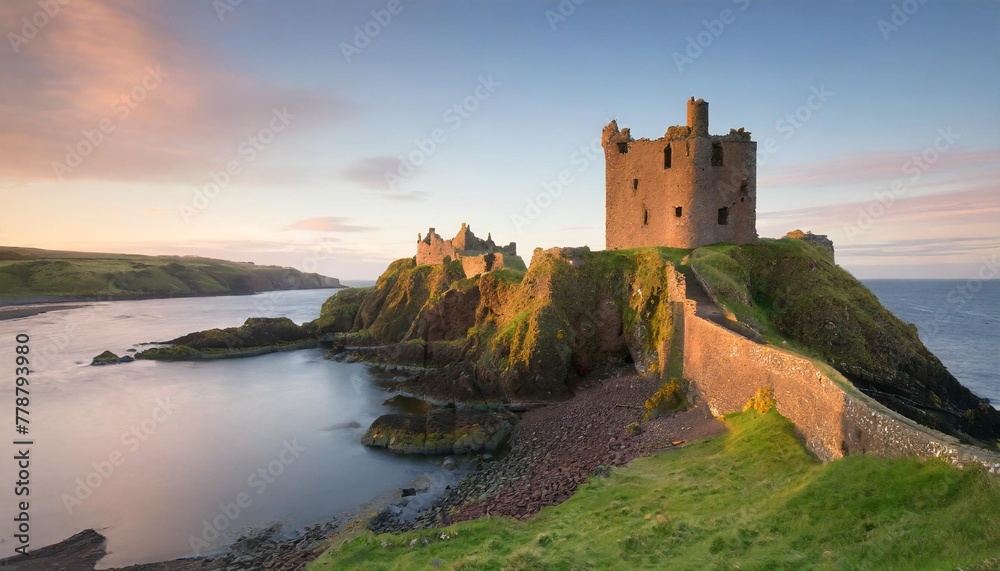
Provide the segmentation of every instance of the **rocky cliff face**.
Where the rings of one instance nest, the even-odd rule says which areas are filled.
[[[407,389],[443,399],[521,401],[566,397],[576,379],[611,361],[634,361],[643,372],[659,372],[661,353],[669,344],[672,324],[665,273],[666,264],[679,260],[685,251],[656,248],[595,253],[584,247],[536,251],[531,267],[527,272],[504,269],[465,280],[455,267],[416,265],[412,258],[393,262],[361,304],[354,322],[355,333],[367,333],[375,344],[392,344],[396,350],[379,353],[393,359],[433,367],[433,371],[408,384]]]
[[[371,293],[361,303],[354,324],[355,330],[364,330],[378,343],[393,343],[403,341],[421,310],[428,302],[436,300],[455,283],[464,279],[464,273],[459,262],[452,262],[447,265],[417,265],[413,258],[405,258],[393,262],[379,278]]]
[[[906,416],[947,433],[993,445],[1000,436],[1000,413],[962,386],[922,344],[914,326],[899,321],[852,275],[835,265],[828,251],[802,239],[763,240],[744,246],[714,245],[692,251],[653,248],[591,252],[587,247],[536,250],[529,271],[498,270],[465,280],[458,266],[417,266],[412,258],[394,261],[357,308],[352,336],[380,345],[377,358],[429,367],[429,372],[402,385],[407,390],[446,401],[487,401],[520,402],[563,398],[570,393],[577,379],[610,362],[633,362],[639,372],[667,377],[681,375],[674,367],[680,362],[675,328],[677,305],[684,295],[672,290],[666,269],[671,263],[684,272],[694,271],[749,335],[827,362],[869,395]]]

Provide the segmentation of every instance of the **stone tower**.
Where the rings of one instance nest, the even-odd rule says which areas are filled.
[[[709,135],[708,130],[708,102],[692,97],[687,103],[687,126],[671,126],[663,138],[632,140],[628,128],[619,130],[615,120],[603,129],[602,142],[606,160],[606,249],[616,249],[647,246],[664,246],[688,249],[719,242],[747,243],[756,239],[756,143],[750,139],[750,132],[732,129],[728,135]]]

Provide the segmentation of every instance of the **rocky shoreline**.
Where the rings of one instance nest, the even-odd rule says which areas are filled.
[[[337,519],[329,522],[312,526],[299,533],[287,534],[277,525],[239,538],[225,553],[211,557],[182,559],[116,568],[107,571],[221,571],[266,569],[280,571],[301,571],[327,548],[329,537],[340,528],[341,522]],[[87,529],[59,543],[33,551],[28,558],[21,556],[0,560],[0,569],[14,571],[48,571],[54,569],[66,571],[93,571],[98,563],[107,553],[106,538],[94,529]]]
[[[490,515],[500,515],[523,519],[532,516],[545,506],[558,504],[570,497],[578,487],[589,479],[607,474],[611,467],[624,465],[635,458],[680,447],[689,442],[722,434],[726,428],[701,404],[686,411],[663,416],[651,421],[639,422],[645,410],[644,402],[658,387],[656,378],[637,376],[631,368],[622,368],[603,378],[594,378],[578,386],[572,399],[527,411],[513,429],[506,452],[495,459],[490,455],[482,456],[479,469],[427,508],[412,522],[397,516],[401,508],[410,504],[412,500],[404,498],[381,512],[366,525],[374,532],[398,532],[443,525]]]
[[[573,398],[527,411],[513,428],[507,444],[497,454],[444,458],[442,472],[453,472],[463,462],[472,464],[472,472],[456,485],[421,481],[360,508],[350,517],[314,526],[297,535],[287,536],[277,526],[240,538],[227,552],[211,558],[187,559],[125,567],[117,571],[201,571],[259,569],[302,570],[331,544],[331,538],[360,531],[360,522],[374,532],[399,532],[449,524],[490,515],[525,519],[533,516],[543,507],[564,502],[583,482],[606,475],[613,466],[622,466],[633,459],[660,451],[674,449],[693,441],[722,434],[726,429],[703,405],[643,422],[644,402],[658,387],[657,378],[638,376],[631,367],[623,367],[589,379],[577,386]],[[58,544],[34,552],[30,559],[16,558],[0,561],[0,568],[21,571],[49,569],[91,571],[106,552],[105,539],[97,532],[89,529]]]

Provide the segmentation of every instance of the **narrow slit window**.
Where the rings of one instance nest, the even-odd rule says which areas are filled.
[[[728,207],[723,207],[718,209],[718,225],[728,225],[728,213],[729,215]]]
[[[672,151],[669,143],[664,150],[664,169],[668,169],[671,168],[672,156]]]
[[[648,209],[644,208],[643,215],[643,226],[648,225],[648,217],[649,219]]]
[[[621,142],[617,144],[618,150],[620,154],[624,154],[628,153],[628,143],[626,142]]]
[[[721,143],[712,143],[711,160],[711,166],[723,166],[723,148]]]
[[[682,206],[678,206],[674,208],[675,213],[675,217],[679,218],[682,217],[683,211]]]
[[[690,146],[689,142],[686,141],[685,144],[685,155],[686,157],[690,157]]]
[[[740,189],[740,202],[744,202],[747,197],[749,196],[748,183],[745,179],[741,184]]]
[[[632,190],[635,191],[636,191],[638,187],[639,181],[638,179],[633,179],[632,182]]]

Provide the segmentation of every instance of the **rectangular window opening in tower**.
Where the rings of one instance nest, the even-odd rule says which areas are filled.
[[[714,142],[712,143],[711,160],[711,166],[723,166],[723,149],[721,143]]]
[[[633,179],[632,182],[632,186],[633,194],[638,188],[639,180],[637,179]]]
[[[682,217],[682,213],[683,211],[681,206],[678,206],[674,208],[675,213],[675,217],[679,218]]]
[[[648,211],[649,210],[644,208],[643,215],[643,226],[648,225],[648,220],[649,218]]]
[[[619,142],[617,145],[618,150],[620,154],[624,154],[628,153],[628,143],[626,142]]]
[[[664,169],[668,169],[671,168],[672,154],[671,146],[672,145],[668,144],[664,149]]]
[[[728,225],[728,213],[729,215],[728,207],[723,207],[718,209],[718,225]]]

